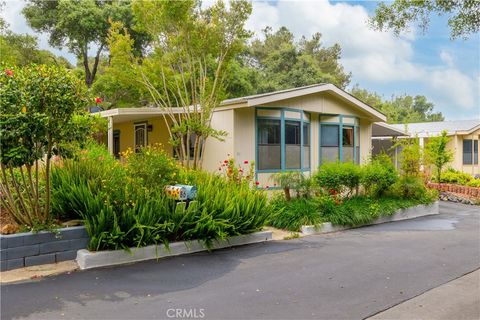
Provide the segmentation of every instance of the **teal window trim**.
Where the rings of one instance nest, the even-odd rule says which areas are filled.
[[[361,146],[359,144],[360,141],[357,141],[357,137],[356,134],[360,126],[358,117],[349,115],[333,114],[319,114],[319,132],[318,134],[319,138],[318,142],[319,146],[318,157],[318,162],[319,166],[322,165],[322,144],[321,135],[322,125],[335,125],[339,126],[339,147],[338,145],[339,151],[338,158],[341,163],[343,160],[343,127],[354,127],[354,160],[353,158],[354,163],[357,163],[357,158],[360,154],[360,150]],[[321,119],[322,116],[336,116],[340,118],[338,122],[325,121],[327,122],[322,122]],[[344,118],[354,118],[354,123],[352,124],[348,123],[344,123]],[[358,146],[358,152],[356,151]]]
[[[255,180],[258,181],[258,173],[270,173],[292,171],[309,172],[311,169],[311,161],[309,161],[309,168],[304,168],[304,149],[303,124],[305,123],[309,124],[312,122],[304,120],[305,111],[286,107],[260,107],[255,107]],[[258,145],[259,138],[258,137],[258,120],[262,119],[280,120],[281,124],[281,169],[258,169],[259,158]],[[301,146],[300,157],[300,168],[294,169],[286,169],[286,159],[285,128],[285,121],[299,121],[300,123]],[[258,116],[258,110],[280,110],[280,117],[266,116]],[[294,118],[285,118],[285,111],[300,113],[300,119]],[[311,124],[309,128],[310,140],[310,151],[312,147],[311,139],[312,129]]]

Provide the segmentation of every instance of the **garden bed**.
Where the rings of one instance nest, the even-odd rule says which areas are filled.
[[[0,235],[1,271],[9,270],[31,266],[76,259],[77,250],[86,248],[89,240],[87,233],[84,226],[78,226],[58,229],[55,233],[44,231],[36,233],[30,232],[7,235]]]
[[[163,245],[153,245],[137,248],[130,248],[130,252],[123,250],[116,250],[92,252],[85,249],[79,250],[76,259],[80,269],[87,269],[125,264],[129,263],[187,254],[242,245],[257,243],[267,241],[272,239],[272,231],[262,231],[249,234],[231,237],[225,240],[214,240],[210,249],[203,242],[197,241],[192,241],[174,242],[169,244],[168,249]]]
[[[363,225],[355,226],[351,226],[333,225],[329,222],[322,223],[316,226],[312,225],[306,226],[302,226],[301,231],[304,235],[320,234],[333,232],[371,225],[404,220],[409,219],[430,215],[439,214],[439,205],[437,201],[429,205],[420,205],[413,207],[399,210],[395,213],[391,215],[381,216],[375,220],[369,223]]]

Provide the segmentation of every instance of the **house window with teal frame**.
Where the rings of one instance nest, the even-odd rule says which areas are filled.
[[[319,138],[320,144],[320,149],[319,154],[320,160],[320,164],[327,162],[333,162],[337,161],[344,162],[352,161],[358,164],[360,159],[359,132],[358,119],[350,116],[338,115],[339,122],[320,122]],[[344,118],[350,118],[354,120],[345,121]]]
[[[270,172],[294,170],[306,171],[310,170],[310,124],[305,118],[305,114],[300,110],[285,108],[281,109],[265,108],[256,108],[259,110],[275,110],[279,111],[279,117],[269,116],[260,116],[256,110],[256,139],[257,143],[256,154],[257,172]]]

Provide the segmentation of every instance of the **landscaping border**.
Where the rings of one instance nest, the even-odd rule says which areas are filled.
[[[88,235],[84,226],[76,226],[57,229],[55,233],[46,231],[19,233],[7,235],[0,235],[0,245],[1,261],[0,270],[4,271],[31,266],[52,263],[69,260],[74,260],[79,249],[86,248],[89,240]]]
[[[420,205],[413,207],[399,210],[395,213],[391,215],[387,216],[382,216],[368,224],[356,226],[349,226],[333,225],[329,222],[323,223],[317,226],[311,225],[306,226],[302,226],[301,231],[304,235],[322,234],[340,231],[355,228],[371,225],[404,220],[411,219],[424,216],[431,215],[439,214],[439,202],[437,201],[429,205]]]
[[[154,245],[137,248],[130,248],[131,252],[124,250],[100,251],[94,252],[83,249],[78,251],[76,260],[81,270],[88,269],[125,264],[129,263],[162,258],[172,256],[176,256],[198,252],[207,251],[207,247],[201,241],[186,241],[184,242],[178,242],[170,243],[168,249],[163,245]],[[244,235],[235,236],[224,240],[214,240],[211,250],[256,243],[267,241],[272,239],[272,231],[262,231]]]

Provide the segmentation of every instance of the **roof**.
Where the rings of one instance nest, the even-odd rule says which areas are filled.
[[[386,116],[382,113],[341,89],[332,84],[321,83],[312,85],[295,88],[260,94],[224,100],[220,105],[221,107],[217,109],[219,111],[225,108],[239,108],[259,106],[274,102],[300,97],[321,92],[329,92],[334,94],[338,97],[364,112],[374,121],[386,121]],[[99,113],[101,117],[107,117],[112,116],[116,118],[122,118],[125,120],[129,117],[152,115],[159,115],[167,113],[164,109],[147,107],[141,108],[121,108],[103,111]],[[172,108],[177,113],[182,113],[184,108]]]
[[[306,86],[260,94],[224,100],[220,105],[225,107],[235,105],[241,105],[238,107],[250,107],[257,106],[283,100],[304,96],[321,92],[330,92],[335,94],[342,99],[349,102],[365,112],[376,118],[377,121],[386,121],[386,117],[384,114],[343,90],[332,84],[321,83]]]
[[[425,137],[434,136],[440,135],[442,131],[446,130],[448,135],[461,134],[468,134],[480,128],[480,119],[476,119],[474,120],[457,120],[453,121],[431,122],[412,123],[404,124],[397,124],[389,125],[395,128],[403,130],[406,128],[407,133],[411,136]]]
[[[372,126],[372,138],[379,138],[392,137],[407,136],[406,132],[405,132],[404,128],[400,129],[388,124],[387,124],[383,122],[374,122]]]

